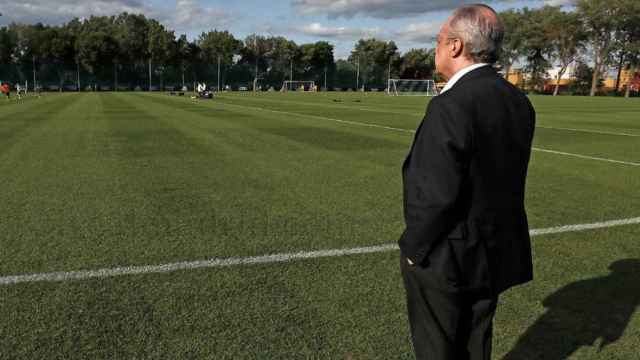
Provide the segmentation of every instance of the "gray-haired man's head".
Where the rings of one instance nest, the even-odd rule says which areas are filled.
[[[450,77],[460,68],[472,63],[495,63],[498,59],[502,41],[504,36],[504,26],[496,13],[491,7],[480,4],[475,4],[460,7],[456,10],[443,26],[438,36],[436,51],[436,66],[438,71],[446,77]]]

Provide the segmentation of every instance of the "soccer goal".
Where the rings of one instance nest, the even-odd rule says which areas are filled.
[[[394,96],[434,96],[439,95],[434,80],[423,80],[401,79],[389,79],[388,83],[387,94]]]
[[[288,80],[284,82],[281,90],[282,92],[293,91],[300,91],[313,92],[317,91],[317,89],[314,81],[294,81]]]

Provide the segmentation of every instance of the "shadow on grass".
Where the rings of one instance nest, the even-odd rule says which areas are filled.
[[[574,282],[560,289],[546,298],[543,302],[546,311],[520,338],[515,346],[502,360],[512,360],[535,359],[556,360],[567,359],[582,346],[593,346],[600,339],[598,351],[619,339],[627,326],[636,308],[640,303],[640,259],[624,259],[612,263],[609,267],[611,273],[605,276]]]

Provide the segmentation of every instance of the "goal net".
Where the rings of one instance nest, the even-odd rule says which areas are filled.
[[[312,92],[317,91],[317,89],[314,81],[294,81],[288,80],[284,82],[281,90],[282,92],[293,91],[301,91]]]
[[[434,96],[439,95],[434,80],[423,80],[401,79],[389,79],[388,83],[387,94],[394,96]]]

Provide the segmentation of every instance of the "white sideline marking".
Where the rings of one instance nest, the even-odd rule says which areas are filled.
[[[424,116],[424,113],[416,112],[383,110],[350,106],[351,105],[338,105],[318,103],[305,102],[269,99],[263,98],[249,98],[251,100],[274,103],[287,104],[301,104],[318,107],[328,107],[342,109],[354,110],[372,112],[384,114],[385,113],[404,115]],[[601,130],[582,129],[574,128],[557,127],[537,125],[536,128],[540,128],[547,129],[589,133],[620,136],[636,137],[640,137],[640,134],[607,131]],[[222,96],[219,98],[233,100],[243,98]]]
[[[206,260],[172,263],[156,265],[132,266],[79,271],[40,273],[21,275],[16,275],[0,277],[0,285],[9,285],[21,283],[40,282],[57,282],[73,280],[82,280],[96,278],[104,278],[127,275],[165,273],[185,270],[228,267],[242,265],[278,263],[307,259],[330,257],[338,257],[351,255],[386,252],[398,250],[398,245],[394,244],[353,248],[310,251],[304,251],[292,253],[284,253],[249,257],[215,258]],[[530,236],[536,236],[569,232],[573,232],[635,224],[640,224],[640,217],[635,218],[621,219],[588,224],[580,224],[530,230]]]
[[[533,147],[532,149],[536,151],[549,153],[561,155],[574,157],[592,160],[604,161],[609,162],[622,164],[634,166],[640,166],[640,163],[631,162],[604,158],[588,156],[584,155],[569,153],[539,148]]]
[[[554,234],[568,232],[572,232],[611,227],[619,226],[636,224],[640,224],[640,217],[635,217],[637,218],[620,219],[588,224],[569,225],[547,228],[538,229],[534,229],[530,230],[530,236],[536,236],[548,234]]]
[[[424,113],[412,112],[406,111],[399,111],[383,110],[367,108],[350,106],[351,105],[339,105],[319,103],[304,102],[296,101],[278,100],[262,98],[250,98],[250,100],[266,102],[282,104],[301,104],[311,106],[327,108],[325,107],[340,109],[355,110],[385,114],[385,113],[401,115],[415,115],[424,116]],[[242,98],[226,96],[220,96],[220,98],[225,99],[233,100]]]
[[[415,131],[410,129],[405,129],[375,124],[358,122],[354,121],[345,120],[337,119],[314,115],[297,113],[290,112],[270,109],[260,107],[256,107],[240,105],[225,102],[224,105],[232,106],[254,110],[266,111],[270,112],[283,114],[288,115],[294,115],[304,117],[312,118],[322,120],[348,124],[359,126],[371,127],[376,128],[380,128],[395,131],[410,133],[415,133]]]
[[[405,129],[374,124],[343,120],[325,117],[321,116],[297,113],[290,112],[257,107],[248,106],[233,104],[225,102],[224,105],[226,105],[255,110],[260,110],[289,115],[292,115],[342,123],[354,125],[385,129],[395,131],[410,133],[415,133],[415,130]],[[534,147],[531,147],[533,151],[543,152],[585,159],[601,161],[627,165],[636,166],[640,166],[640,163],[631,162],[584,155],[551,150]]]
[[[618,132],[614,132],[598,130],[581,129],[573,128],[556,127],[544,126],[538,125],[537,128],[551,129],[556,130],[561,130],[579,132],[592,133],[599,134],[614,135],[621,136],[636,137],[640,137],[640,134],[624,133]]]

